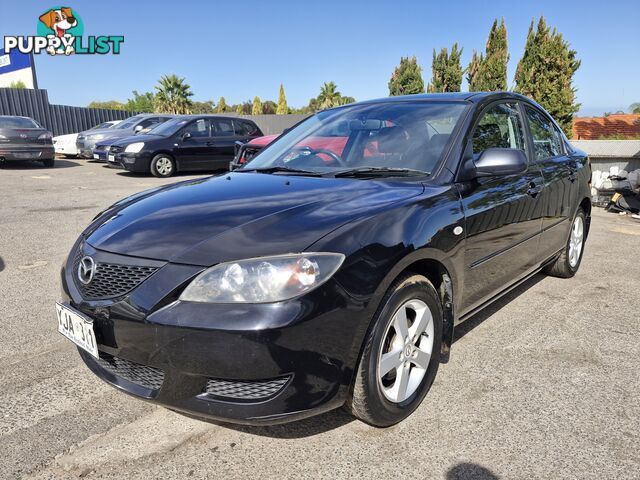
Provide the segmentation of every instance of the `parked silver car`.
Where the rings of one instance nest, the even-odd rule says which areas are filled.
[[[76,143],[78,155],[87,158],[93,158],[95,145],[99,142],[111,138],[122,138],[130,136],[140,132],[147,131],[164,122],[173,117],[175,115],[163,114],[140,114],[126,119],[116,126],[111,128],[105,129],[89,130],[79,133]]]
[[[8,161],[19,160],[34,160],[43,162],[46,167],[54,167],[54,149],[52,141],[52,133],[48,131],[31,118],[18,116],[0,116],[0,166]]]

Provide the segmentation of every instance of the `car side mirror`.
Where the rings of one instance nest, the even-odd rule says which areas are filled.
[[[475,177],[482,177],[508,175],[522,173],[527,170],[528,164],[526,156],[523,150],[507,148],[490,148],[482,152],[478,159],[473,161],[475,169]]]
[[[192,137],[191,133],[187,132],[185,132],[182,136],[182,140],[185,141],[191,138]]]
[[[142,125],[138,125],[134,128],[134,132],[137,133],[143,130],[143,126]]]

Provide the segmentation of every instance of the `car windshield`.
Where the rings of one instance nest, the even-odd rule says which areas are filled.
[[[99,124],[91,128],[90,130],[105,129],[113,128],[113,127],[118,124],[115,124],[111,122],[106,122]]]
[[[148,134],[152,135],[167,136],[171,136],[193,119],[185,118],[187,119],[178,117],[160,124],[148,132]]]
[[[451,134],[467,104],[463,102],[418,101],[399,101],[354,105],[320,112],[278,139],[241,170],[261,170],[266,171],[293,170],[320,173],[332,173],[354,170],[364,171],[399,170],[428,173],[434,170],[440,159]]]
[[[25,129],[34,128],[41,128],[35,121],[29,118],[19,117],[0,117],[0,128],[27,128]]]
[[[141,120],[141,117],[131,117],[123,121],[114,127],[112,128],[117,129],[128,129],[133,128],[133,127],[137,122]]]

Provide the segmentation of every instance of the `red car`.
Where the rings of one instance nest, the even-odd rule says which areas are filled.
[[[299,146],[301,148],[308,148],[319,153],[327,163],[331,163],[333,159],[330,154],[334,153],[341,157],[347,141],[347,136],[340,136],[322,137],[318,136],[305,139]],[[234,159],[230,164],[230,171],[246,165],[250,161],[264,148],[281,135],[267,135],[256,138],[244,144],[237,142],[236,153]],[[373,141],[365,148],[365,156],[375,156],[380,154],[377,150],[377,142]],[[322,150],[328,151],[323,155]]]

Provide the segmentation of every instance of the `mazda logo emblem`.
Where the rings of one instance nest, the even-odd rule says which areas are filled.
[[[92,280],[96,271],[96,266],[94,260],[88,256],[84,256],[80,261],[77,272],[79,281],[84,285],[88,285]]]

